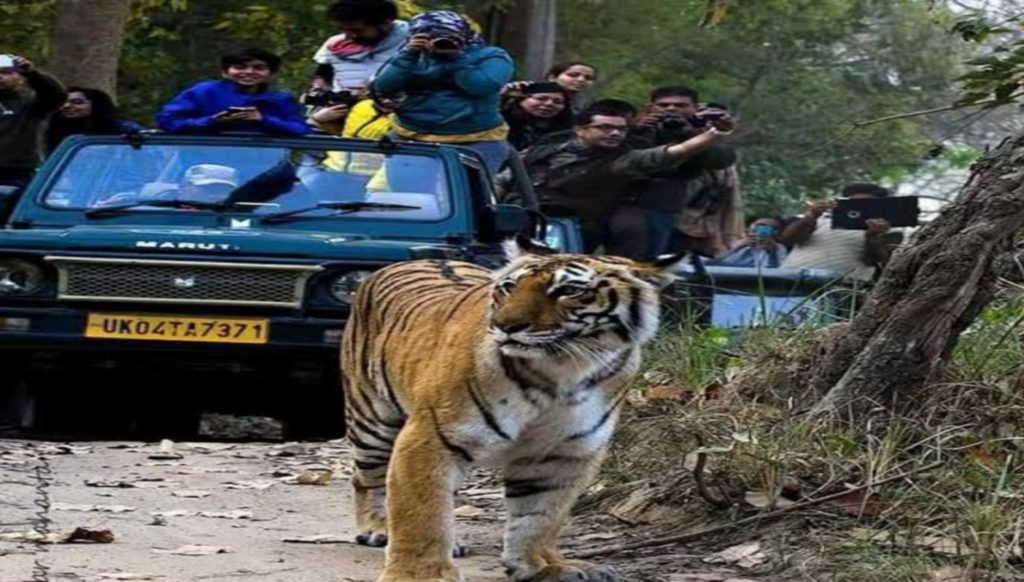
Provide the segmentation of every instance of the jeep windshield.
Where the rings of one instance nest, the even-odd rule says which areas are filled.
[[[269,217],[296,214],[308,218],[354,217],[408,221],[435,221],[448,217],[451,207],[444,165],[439,158],[417,154],[212,144],[148,144],[138,148],[122,144],[88,144],[76,150],[44,192],[41,200],[48,208],[83,211],[90,219],[146,213],[221,212]]]

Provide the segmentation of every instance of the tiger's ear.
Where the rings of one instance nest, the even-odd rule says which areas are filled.
[[[638,262],[634,270],[638,276],[659,287],[666,287],[677,279],[690,255],[688,251],[660,256],[651,260]]]
[[[507,260],[511,262],[528,255],[548,255],[557,254],[556,250],[550,248],[539,242],[520,234],[513,239],[509,239],[505,240],[502,246]]]

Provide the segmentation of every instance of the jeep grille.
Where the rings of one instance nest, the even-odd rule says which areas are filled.
[[[58,271],[58,299],[70,300],[222,305],[247,305],[258,306],[301,307],[308,279],[321,268],[315,266],[120,259],[65,257],[50,256],[45,259],[55,265]]]

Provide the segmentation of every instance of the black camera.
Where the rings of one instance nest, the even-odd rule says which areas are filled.
[[[449,52],[461,50],[463,47],[462,41],[456,37],[440,36],[432,39],[431,38],[430,45],[431,50],[437,50]]]
[[[729,115],[725,112],[719,111],[707,111],[703,112],[698,112],[696,116],[696,125],[700,127],[706,127],[711,126],[714,122],[723,118]]]
[[[345,105],[351,107],[360,101],[359,97],[350,91],[333,91],[318,89],[312,89],[305,94],[303,100],[304,104],[315,107],[327,107],[339,105]]]
[[[691,127],[693,123],[686,116],[681,113],[673,111],[669,111],[661,114],[658,118],[658,130],[678,130]]]

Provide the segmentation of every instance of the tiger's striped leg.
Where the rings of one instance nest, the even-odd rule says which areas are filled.
[[[511,579],[524,582],[611,582],[618,579],[614,570],[585,562],[564,559],[556,547],[556,539],[580,493],[591,481],[600,465],[604,451],[598,454],[584,457],[553,453],[544,458],[516,461],[505,468],[505,490],[508,513],[502,560]]]
[[[377,427],[370,431],[362,432],[353,423],[349,437],[355,449],[355,468],[352,479],[358,533],[356,539],[357,543],[375,547],[383,547],[388,543],[386,513],[386,477],[394,440],[398,430],[385,427]]]
[[[364,398],[359,394],[351,394],[347,400],[348,438],[353,445],[355,466],[352,481],[357,527],[356,543],[376,547],[384,547],[388,541],[386,517],[386,477],[394,443],[403,423],[400,415],[392,409],[374,403],[372,398]]]
[[[390,538],[387,550],[386,566],[378,582],[462,582],[462,577],[452,560],[452,549],[455,544],[454,491],[465,469],[472,461],[470,453],[442,430],[436,418],[429,418],[429,411],[426,418],[413,414],[399,435],[388,475],[388,522]]]

